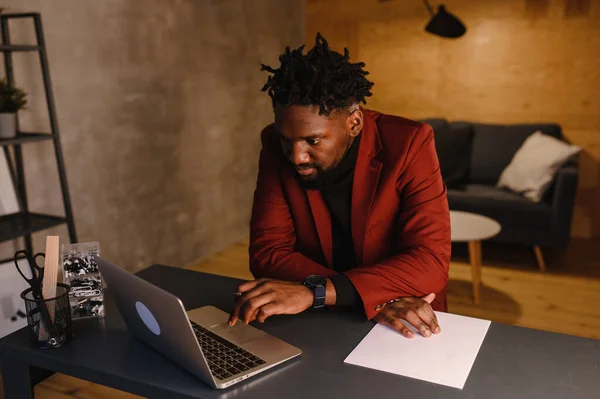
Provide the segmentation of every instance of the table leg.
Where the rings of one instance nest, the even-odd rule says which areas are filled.
[[[472,278],[473,290],[474,302],[477,306],[480,302],[480,294],[481,272],[482,261],[481,246],[481,241],[471,241],[468,243],[469,249],[469,254],[471,266]]]
[[[2,378],[4,393],[4,397],[7,399],[17,398],[22,399],[34,399],[34,389],[31,382],[29,365],[16,357],[17,356],[5,356],[2,360]]]

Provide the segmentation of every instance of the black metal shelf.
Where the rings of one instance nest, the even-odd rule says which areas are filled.
[[[52,139],[52,135],[48,133],[31,133],[19,132],[16,137],[10,138],[0,138],[0,147],[31,142],[35,142],[39,141],[50,140]]]
[[[29,213],[21,212],[7,215],[0,216],[0,242],[8,241],[43,230],[63,224],[67,222],[67,218],[50,215],[34,213]]]
[[[40,50],[40,46],[32,45],[0,45],[0,52],[27,52],[38,51]]]
[[[13,19],[30,18],[35,17],[40,14],[39,13],[33,12],[29,12],[25,13],[6,14],[2,14],[2,17],[8,19]]]
[[[67,225],[69,236],[69,242],[73,243],[77,242],[77,238],[60,139],[59,130],[53,93],[41,16],[38,12],[26,12],[28,13],[0,14],[0,58],[4,58],[4,70],[7,83],[11,86],[16,86],[13,59],[15,52],[38,52],[50,125],[49,132],[21,132],[17,123],[17,136],[13,138],[0,139],[0,145],[5,155],[19,205],[19,212],[17,213],[0,217],[0,242],[7,241],[23,237],[26,251],[34,254],[31,234],[43,230],[63,224]],[[21,144],[40,141],[52,140],[58,169],[58,175],[65,213],[64,217],[30,212],[28,203],[24,153]],[[33,24],[36,39],[33,44],[17,43],[12,43],[9,26],[9,22],[15,19],[26,19]]]

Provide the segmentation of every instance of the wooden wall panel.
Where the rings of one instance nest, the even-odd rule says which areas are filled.
[[[600,238],[600,194],[600,27],[596,22],[600,16],[600,1],[548,0],[454,0],[445,2],[448,9],[464,21],[468,28],[467,35],[457,40],[442,39],[426,33],[424,29],[429,17],[421,1],[393,0],[382,3],[374,0],[307,0],[307,47],[313,47],[315,32],[320,31],[337,51],[348,46],[352,60],[365,62],[371,79],[376,83],[367,107],[412,118],[440,116],[453,120],[459,119],[496,123],[511,123],[549,121],[561,124],[568,139],[584,148],[581,160],[581,180],[573,226],[574,236]]]
[[[591,0],[565,0],[565,15],[568,17],[575,17],[588,16],[590,11]]]

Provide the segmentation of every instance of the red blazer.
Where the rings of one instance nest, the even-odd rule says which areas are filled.
[[[358,267],[344,272],[361,296],[367,318],[371,320],[378,312],[377,305],[402,296],[423,296],[432,292],[437,294],[432,306],[436,310],[446,311],[446,290],[451,249],[449,211],[445,185],[442,180],[431,127],[422,123],[363,109],[364,121],[353,183],[351,209],[351,228]],[[278,135],[270,124],[262,131],[262,146],[250,228],[250,269],[254,276],[301,282],[310,274],[328,276],[338,273],[330,268],[332,263],[332,238],[330,213],[319,190],[304,190],[295,182],[293,169],[283,154]]]

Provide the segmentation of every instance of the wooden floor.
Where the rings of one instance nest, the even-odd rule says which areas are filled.
[[[453,260],[451,264],[448,301],[450,313],[488,319],[497,322],[593,338],[600,339],[600,259],[599,242],[575,240],[564,254],[544,253],[548,269],[544,275],[538,271],[533,249],[483,243],[483,265],[481,295],[481,305],[475,306],[472,301],[472,291],[466,245],[453,245]],[[54,375],[36,387],[36,397],[43,399],[64,399],[69,398],[92,399],[111,398],[118,399],[139,397],[133,395],[62,375]],[[248,270],[247,241],[241,241],[225,250],[197,263],[191,269],[240,278],[253,278]]]

